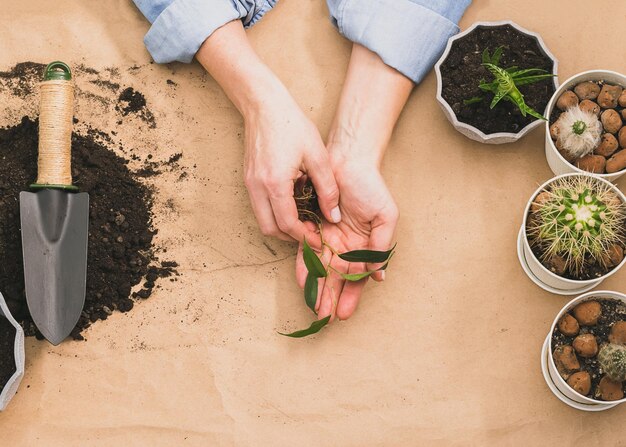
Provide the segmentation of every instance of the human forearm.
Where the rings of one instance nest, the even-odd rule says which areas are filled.
[[[240,21],[232,21],[218,29],[203,43],[196,55],[198,61],[220,85],[230,99],[244,117],[249,117],[263,108],[269,106],[279,98],[291,98],[283,85],[273,72],[262,62],[250,44]]]
[[[358,44],[354,44],[344,86],[328,140],[331,156],[338,162],[343,162],[347,159],[359,160],[375,166],[379,165],[396,123],[414,85],[412,81],[383,62],[378,55]]]

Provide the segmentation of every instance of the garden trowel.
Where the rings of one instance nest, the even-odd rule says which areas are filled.
[[[53,62],[46,67],[43,81],[40,85],[41,95],[40,102],[38,176],[35,184],[31,185],[32,192],[20,192],[20,211],[26,296],[29,309],[34,322],[45,338],[55,345],[64,340],[74,328],[83,310],[86,290],[87,252],[89,207],[88,193],[78,193],[76,187],[72,185],[71,168],[71,138],[73,114],[73,84],[69,67],[61,62]]]

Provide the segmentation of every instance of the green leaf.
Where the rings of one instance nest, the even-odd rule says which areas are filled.
[[[512,72],[507,69],[507,70],[511,75],[514,79],[519,77],[526,76],[532,73],[547,73],[547,71],[543,69],[535,68],[531,68],[529,69],[525,69]],[[549,76],[554,76],[551,74],[549,74]]]
[[[498,47],[497,47],[492,56],[490,62],[495,65],[498,65],[500,61],[501,55],[502,57],[503,48],[504,47],[500,46]]]
[[[515,73],[518,68],[518,66],[513,66],[509,67],[504,70],[512,75]]]
[[[469,99],[463,101],[464,105],[471,105],[482,101],[484,97],[480,97],[476,96]]]
[[[303,258],[306,266],[309,273],[317,278],[324,277],[328,274],[321,261],[314,251],[311,248],[308,244],[306,240],[304,240],[303,245]]]
[[[479,85],[478,87],[482,90],[486,92],[496,93],[498,86],[497,82],[493,81],[494,82],[487,83],[483,80]]]
[[[482,63],[490,63],[491,61],[489,54],[488,48],[485,48],[482,54]]]
[[[521,111],[529,114],[534,117],[542,120],[547,121],[547,119],[543,116],[527,105],[526,106],[525,101],[520,108]]]
[[[376,271],[380,271],[384,270],[388,267],[389,261],[387,261],[383,266],[378,269],[374,271],[368,271],[360,273],[348,274],[343,273],[342,272],[341,277],[348,281],[355,282],[370,276],[372,274],[376,272]]]
[[[300,338],[308,336],[314,334],[318,332],[325,326],[329,323],[330,319],[330,315],[320,320],[317,320],[312,323],[309,328],[301,330],[296,331],[291,333],[285,333],[277,332],[281,335],[294,338]]]
[[[503,98],[508,95],[508,91],[500,90],[498,90],[494,96],[494,97],[490,105],[490,109],[493,109],[497,104]]]
[[[395,249],[396,245],[394,245],[390,250],[386,251],[362,250],[356,250],[344,253],[339,255],[340,258],[346,261],[353,262],[360,262],[377,263],[386,262]]]
[[[304,293],[305,301],[308,307],[315,313],[315,307],[317,299],[318,291],[318,278],[313,275],[309,272],[307,276],[304,289]]]
[[[530,84],[546,79],[550,79],[556,75],[546,74],[542,74],[544,75],[536,75],[518,78],[515,79],[515,84],[518,86]]]

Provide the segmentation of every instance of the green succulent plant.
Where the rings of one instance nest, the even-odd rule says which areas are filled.
[[[502,100],[511,102],[516,105],[524,117],[528,114],[538,119],[547,120],[544,116],[537,112],[525,103],[523,94],[519,91],[518,87],[524,85],[530,84],[554,77],[555,75],[549,73],[545,70],[537,68],[532,68],[519,70],[517,66],[513,66],[506,69],[498,66],[503,52],[503,47],[501,46],[494,50],[493,54],[489,55],[489,50],[487,47],[482,54],[482,64],[494,77],[493,81],[488,82],[482,78],[478,87],[483,91],[494,94],[490,105],[491,110]],[[482,96],[477,96],[464,101],[465,106],[480,102],[485,98]]]
[[[620,382],[626,380],[626,346],[610,343],[609,344],[605,344],[601,347],[597,357],[599,363],[602,369],[608,377],[615,381]]]
[[[578,275],[590,257],[606,267],[606,255],[613,245],[618,244],[624,245],[626,238],[624,231],[626,216],[626,206],[615,193],[608,184],[594,177],[586,175],[579,175],[560,178],[551,183],[548,188],[537,196],[533,203],[533,215],[528,218],[527,233],[532,244],[538,245],[543,254],[542,261],[548,261],[557,254],[566,261],[566,269]]]

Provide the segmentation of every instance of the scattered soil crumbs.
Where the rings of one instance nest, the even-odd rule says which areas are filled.
[[[35,82],[33,84],[33,79],[41,80],[46,65],[32,62],[23,62],[15,65],[10,71],[0,72],[0,79],[3,85],[10,90],[13,95],[22,97],[34,93]]]
[[[598,346],[609,342],[608,337],[610,333],[612,325],[617,321],[626,320],[626,306],[619,301],[610,299],[600,299],[591,297],[589,300],[599,301],[601,308],[601,314],[595,326],[581,326],[579,335],[588,333],[594,335],[596,338]],[[591,377],[591,390],[587,397],[602,400],[595,393],[603,374],[596,356],[589,358],[585,358],[581,356],[577,356],[581,367],[580,371],[587,371]],[[571,345],[576,336],[567,336],[563,334],[555,326],[552,336],[551,346],[553,351],[560,346],[567,345]]]
[[[553,73],[553,61],[543,53],[535,38],[521,33],[509,25],[494,27],[478,27],[471,33],[455,41],[447,58],[441,66],[443,88],[441,94],[457,116],[459,121],[472,125],[487,134],[499,132],[517,132],[536,119],[528,114],[525,118],[516,106],[508,101],[502,101],[494,108],[490,110],[490,103],[494,96],[490,93],[486,94],[477,87],[482,80],[492,80],[493,76],[481,65],[483,51],[488,47],[490,54],[498,47],[502,45],[503,51],[499,65],[505,69],[516,65],[519,69],[540,68]],[[539,113],[543,113],[555,89],[553,80],[544,80],[539,82],[518,87],[527,104]],[[476,97],[484,97],[479,103],[465,105],[464,101]]]
[[[90,196],[90,219],[86,301],[84,311],[71,337],[82,340],[81,332],[97,320],[105,320],[115,309],[125,313],[133,308],[134,302],[131,296],[131,288],[146,279],[142,287],[133,297],[148,298],[158,278],[175,275],[176,262],[158,263],[152,243],[156,230],[151,229],[152,208],[152,193],[127,167],[128,162],[106,147],[106,141],[111,141],[106,133],[92,129],[86,135],[72,134],[72,169],[75,184]],[[22,324],[27,335],[40,335],[33,324],[25,302],[18,198],[19,192],[28,189],[31,182],[36,178],[38,123],[24,116],[20,124],[0,130],[0,252],[4,255],[0,266],[0,288],[12,313]]]
[[[16,330],[6,318],[0,316],[0,393],[8,381],[15,372],[14,341],[16,333]]]
[[[134,114],[138,116],[152,128],[156,128],[156,123],[152,112],[146,108],[146,100],[143,94],[134,90],[131,86],[122,91],[119,97],[120,105],[115,107],[125,116],[130,114]]]

